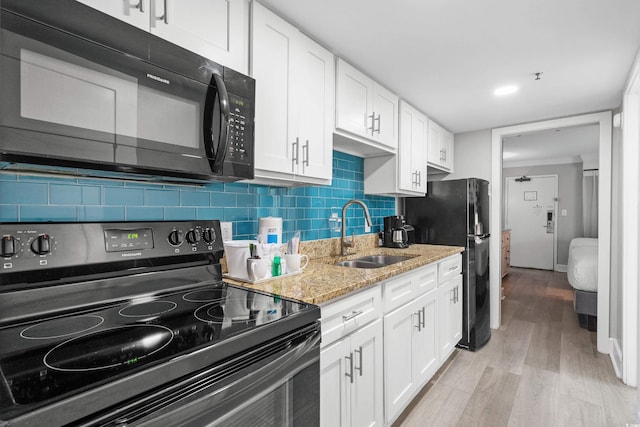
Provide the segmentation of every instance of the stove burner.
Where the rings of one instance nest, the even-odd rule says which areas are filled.
[[[192,291],[182,296],[183,300],[190,302],[217,302],[222,303],[231,293],[228,289],[226,292],[220,289],[206,289],[204,290],[200,290]]]
[[[60,338],[85,332],[101,325],[104,321],[103,317],[95,315],[78,316],[62,318],[44,322],[30,326],[20,332],[20,336],[26,339],[47,339]]]
[[[232,313],[228,308],[225,314],[225,308],[218,303],[214,302],[201,306],[194,312],[194,316],[199,320],[206,323],[228,323],[235,324],[251,322],[255,322],[255,312],[249,311],[248,309],[243,311],[233,310],[237,313]],[[238,300],[233,300],[231,301],[227,301],[227,308],[229,307],[230,303],[237,302],[244,303],[244,301]]]
[[[170,301],[149,301],[151,302],[135,303],[123,308],[119,312],[119,314],[124,317],[140,317],[157,315],[171,311],[177,307],[177,303]]]
[[[112,328],[69,339],[50,350],[43,358],[43,362],[48,368],[59,371],[72,372],[94,371],[122,366],[136,365],[139,361],[161,350],[171,342],[174,335],[171,329],[158,325],[136,325]]]

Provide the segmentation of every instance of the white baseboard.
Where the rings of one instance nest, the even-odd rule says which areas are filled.
[[[555,270],[555,271],[560,272],[567,272],[567,265],[557,264],[556,263]]]
[[[611,350],[609,354],[615,373],[618,378],[622,378],[622,352],[619,345],[618,340],[614,338],[609,338],[610,342],[610,348]]]

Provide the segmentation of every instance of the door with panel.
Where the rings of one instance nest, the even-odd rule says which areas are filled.
[[[299,151],[299,141],[293,140],[297,127],[289,116],[289,105],[293,105],[294,99],[290,69],[292,47],[299,32],[295,28],[259,4],[253,3],[252,70],[253,77],[261,83],[256,85],[255,146],[255,169],[292,174],[296,171],[295,156]]]
[[[372,117],[373,123],[371,132],[371,136],[379,142],[394,149],[398,149],[398,97],[390,91],[374,82],[373,85],[373,102]]]
[[[290,121],[297,129],[290,135],[298,135],[300,151],[298,157],[297,174],[315,178],[331,179],[332,173],[332,138],[334,103],[334,82],[335,76],[333,55],[317,43],[301,35],[296,41],[296,53],[292,59],[294,68],[291,73],[294,103],[290,110],[290,114],[294,115]]]
[[[415,313],[418,313],[418,328],[414,330],[414,358],[413,362],[414,380],[418,387],[427,382],[433,375],[436,371],[438,366],[438,349],[436,328],[437,322],[437,288],[419,297],[415,303],[417,308]]]
[[[336,103],[336,127],[355,134],[363,136],[371,135],[373,128],[372,120],[367,116],[372,104],[372,80],[352,66],[341,60],[337,60],[337,71],[336,92],[338,95]]]
[[[77,0],[77,1],[107,14],[146,31],[149,31],[150,25],[150,13],[149,8],[151,0],[125,1],[84,0]]]
[[[414,361],[414,331],[419,325],[418,307],[414,302],[410,302],[384,316],[384,365],[385,387],[385,420],[388,424],[402,411],[412,396],[415,387],[413,371]]]
[[[351,349],[353,360],[353,381],[351,391],[351,411],[350,418],[352,427],[371,427],[383,425],[383,376],[381,368],[382,364],[382,320],[378,320],[360,329],[351,336]]]
[[[543,175],[527,177],[508,177],[504,180],[506,185],[505,198],[505,228],[511,229],[510,254],[510,261],[512,266],[518,267],[554,270],[555,260],[556,207],[558,179],[557,175]]]
[[[320,398],[320,424],[324,427],[344,427],[349,426],[350,406],[350,384],[348,375],[350,367],[351,360],[347,358],[351,351],[350,338],[347,337],[332,344],[322,350],[320,360],[320,387],[322,392]]]
[[[248,70],[248,57],[243,53],[248,51],[248,6],[246,1],[210,0],[153,0],[150,4],[151,19],[150,24],[150,32],[205,57],[245,74]]]

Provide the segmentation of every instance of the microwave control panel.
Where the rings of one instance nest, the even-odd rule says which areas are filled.
[[[251,115],[251,108],[250,101],[235,95],[229,93],[230,108],[229,131],[229,142],[227,158],[233,162],[242,164],[251,165],[252,161],[252,154],[249,150],[253,148],[252,139],[253,138],[252,125],[248,119]]]

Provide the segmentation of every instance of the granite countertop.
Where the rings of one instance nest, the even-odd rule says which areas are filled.
[[[262,291],[314,304],[322,304],[391,277],[414,269],[464,251],[463,247],[435,245],[414,244],[407,248],[399,249],[380,247],[367,247],[358,249],[356,253],[348,256],[333,255],[321,256],[316,255],[326,255],[326,251],[319,251],[315,248],[309,247],[307,252],[302,246],[303,253],[310,253],[310,262],[302,273],[286,277],[270,280],[255,284],[247,283],[225,278],[227,282]],[[410,256],[411,259],[380,268],[367,269],[344,267],[333,265],[337,262],[377,254]]]

